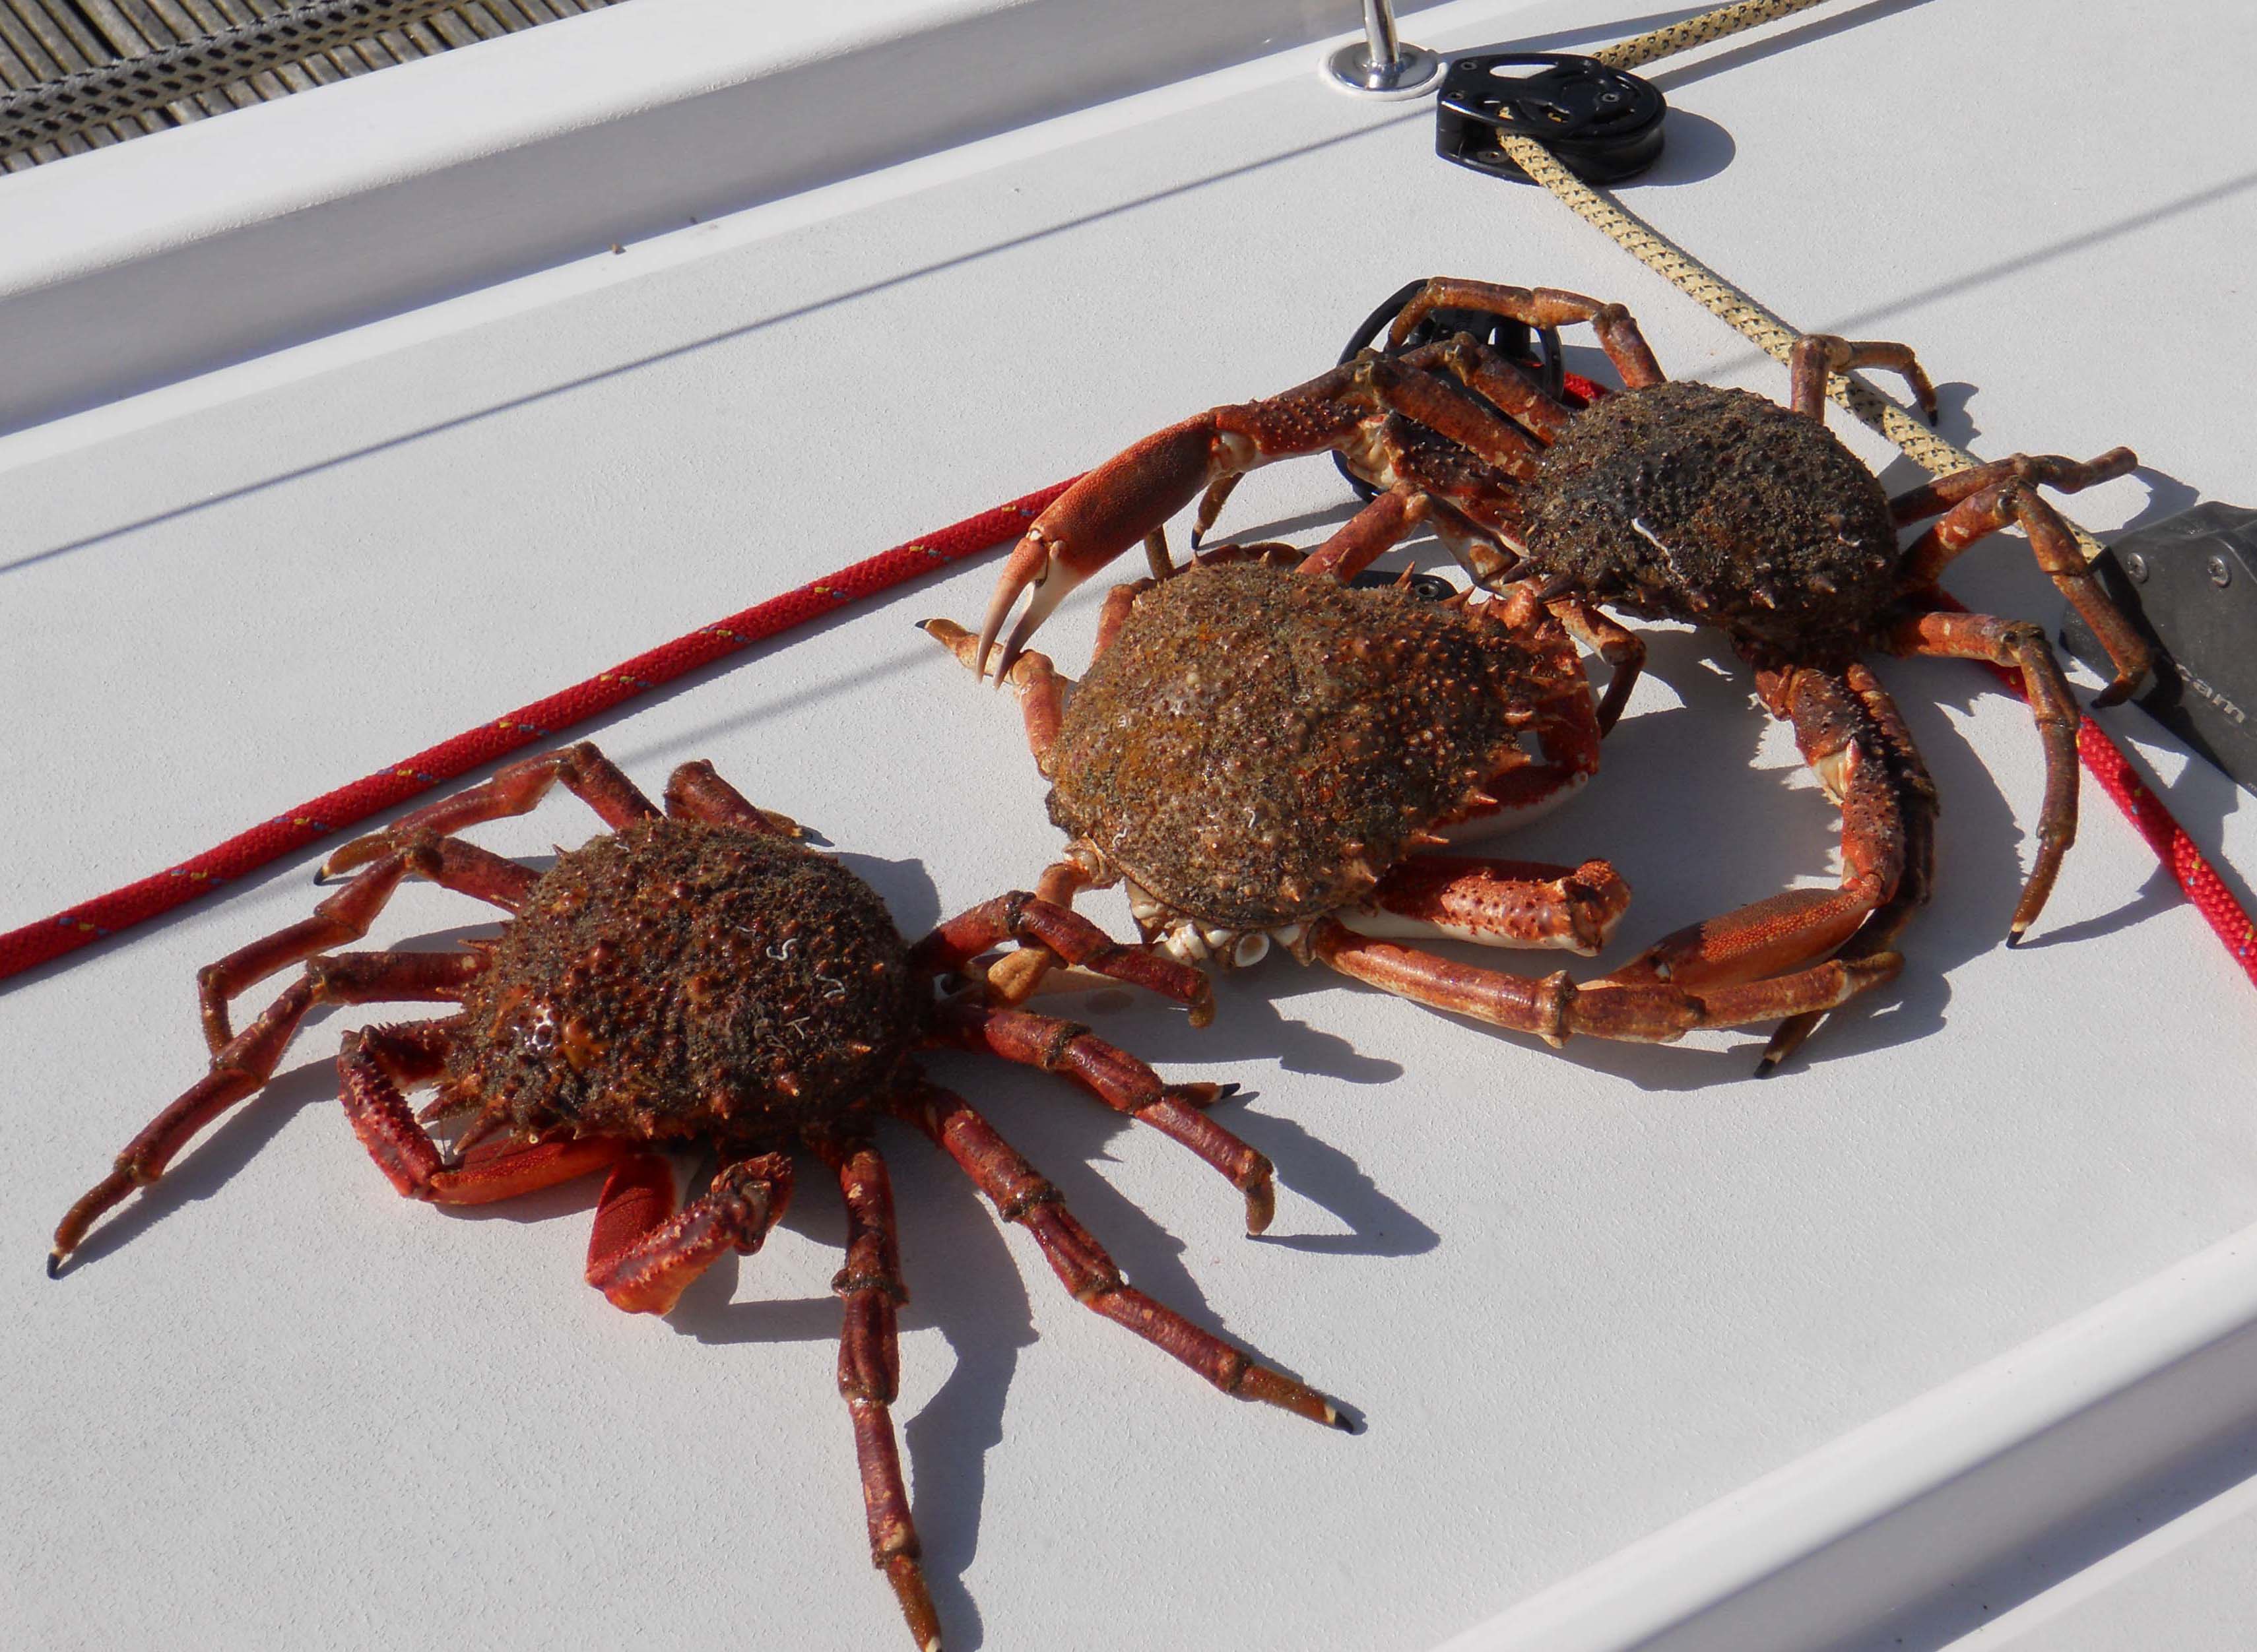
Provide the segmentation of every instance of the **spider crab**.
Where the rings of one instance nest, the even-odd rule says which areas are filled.
[[[211,1070],[133,1139],[108,1175],[72,1206],[55,1235],[52,1275],[105,1211],[154,1180],[198,1130],[265,1084],[303,1017],[319,1005],[434,999],[460,1006],[446,1018],[347,1033],[338,1061],[346,1116],[380,1169],[404,1197],[451,1205],[497,1202],[604,1169],[585,1277],[623,1310],[664,1314],[700,1272],[726,1252],[756,1252],[791,1197],[794,1149],[811,1151],[838,1180],[848,1215],[838,1384],[851,1415],[874,1564],[886,1573],[920,1648],[940,1645],[888,1411],[897,1388],[896,1304],[904,1300],[888,1171],[874,1135],[880,1117],[904,1119],[951,1154],[1008,1221],[1023,1224],[1076,1300],[1143,1337],[1227,1393],[1346,1428],[1333,1403],[1134,1289],[1045,1179],[962,1098],[923,1079],[913,1053],[923,1046],[980,1049],[1073,1077],[1108,1104],[1179,1141],[1244,1191],[1250,1229],[1266,1225],[1273,1200],[1270,1162],[1205,1115],[1219,1086],[1164,1084],[1147,1065],[1074,1024],[936,989],[1000,940],[1036,942],[1100,974],[1190,1003],[1196,1020],[1210,1001],[1203,976],[1140,949],[1115,945],[1087,921],[1022,893],[988,900],[907,945],[874,890],[835,860],[799,844],[796,826],[749,803],[702,761],[674,772],[662,814],[592,745],[524,761],[336,851],[322,870],[357,873],[309,916],[205,968],[198,984]],[[438,952],[331,951],[362,935],[402,879],[412,875],[491,903],[510,914],[499,939]],[[590,804],[609,830],[540,873],[449,835],[478,822],[528,812],[557,781]],[[718,1151],[710,1187],[677,1210],[672,1169],[651,1147],[704,1144]],[[231,1032],[228,1001],[257,981],[301,962],[305,971],[249,1027]],[[446,1117],[469,1119],[448,1154],[424,1126]],[[401,1091],[435,1080],[438,1098],[418,1115]]]
[[[1737,1025],[1830,1007],[1897,965],[1891,954],[1692,992],[1666,979],[1575,985],[1563,970],[1540,980],[1467,965],[1383,938],[1431,936],[1595,953],[1628,904],[1628,887],[1603,860],[1573,867],[1426,854],[1449,829],[1479,831],[1567,794],[1596,767],[1600,719],[1569,633],[1525,584],[1508,597],[1428,601],[1400,588],[1346,583],[1389,540],[1358,519],[1307,557],[1282,546],[1218,547],[1172,574],[1114,588],[1100,617],[1096,656],[1079,685],[1067,683],[1042,653],[1018,653],[1001,676],[1017,690],[1037,765],[1052,782],[1051,813],[1073,841],[1037,886],[1045,898],[1067,904],[1081,888],[1123,882],[1140,928],[1177,958],[1232,969],[1257,963],[1275,942],[1395,994],[1559,1043],[1574,1034],[1665,1042],[1695,1027]],[[1007,1000],[1030,993],[1053,960],[1027,947],[990,971],[990,989]],[[977,671],[980,640],[945,619],[923,627]]]
[[[1676,932],[1605,979],[1614,985],[1669,984],[1702,995],[1836,957],[1869,986],[1893,971],[1873,970],[1931,891],[1935,792],[1895,706],[1860,656],[1870,651],[1978,660],[2019,673],[2045,749],[2047,779],[2035,855],[2009,928],[2013,945],[2038,917],[2076,830],[2078,709],[2041,626],[1963,611],[1937,583],[1947,565],[1976,540],[2010,525],[2022,527],[2039,563],[2103,640],[2119,673],[2096,704],[2120,701],[2146,674],[2149,651],[2089,574],[2066,525],[2039,487],[2074,491],[2128,473],[2137,459],[2120,446],[2090,461],[2019,455],[1933,481],[1893,498],[1822,422],[1828,375],[1867,366],[1901,373],[1933,420],[1934,390],[1907,345],[1810,335],[1791,352],[1789,409],[1737,390],[1667,381],[1627,310],[1570,293],[1438,278],[1412,296],[1390,328],[1390,354],[1369,353],[1270,400],[1216,407],[1146,438],[1092,470],[1037,519],[1007,564],[969,660],[980,670],[1022,592],[1029,600],[1002,646],[998,674],[1015,670],[1022,643],[1065,593],[1204,491],[1194,536],[1208,530],[1240,475],[1278,458],[1330,450],[1377,493],[1338,535],[1360,547],[1384,548],[1424,519],[1481,582],[1530,581],[1543,603],[1615,666],[1600,721],[1610,724],[1639,672],[1644,650],[1594,606],[1721,627],[1751,668],[1761,703],[1793,725],[1800,751],[1842,813],[1842,874],[1835,890],[1794,889]],[[1624,385],[1583,408],[1552,396],[1528,367],[1466,332],[1404,348],[1428,318],[1468,311],[1544,330],[1588,322]],[[1773,1035],[1758,1071],[1770,1072],[1808,1035],[1823,1012],[1792,1013]],[[1901,548],[1899,529],[1938,518]]]

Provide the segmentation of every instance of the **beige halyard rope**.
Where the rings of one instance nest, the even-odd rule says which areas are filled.
[[[1729,4],[1630,39],[1590,54],[1595,60],[1616,69],[1625,70],[1811,8],[1822,0],[1739,0],[1738,4]]]
[[[1616,242],[1782,364],[1802,333],[1625,208],[1608,192],[1576,178],[1539,141],[1501,131],[1500,145],[1518,166]],[[1934,475],[1942,476],[1978,466],[1982,461],[1947,441],[1861,379],[1837,374],[1829,378],[1829,397]],[[1625,69],[1808,9],[1821,0],[1744,0],[1627,40],[1592,54],[1600,62]],[[2071,521],[2067,524],[2088,561],[2104,548],[2088,531]]]

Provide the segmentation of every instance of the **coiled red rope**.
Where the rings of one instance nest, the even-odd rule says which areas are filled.
[[[674,679],[906,581],[1011,540],[1074,478],[1068,479],[887,551],[683,636],[559,692],[465,731],[363,779],[310,800],[183,863],[0,936],[0,980],[7,978],[186,903],[269,863],[520,748],[546,740]]]
[[[476,727],[353,783],[318,796],[172,868],[0,935],[0,981],[182,905],[256,869],[513,751],[546,740],[676,678],[919,575],[1010,540],[1075,478],[1068,478],[704,626],[555,694]],[[2246,976],[2257,985],[2257,928],[2214,868],[2110,738],[2087,717],[2077,732],[2080,759],[2209,924]],[[1995,673],[2010,692],[2020,692],[2013,673]]]

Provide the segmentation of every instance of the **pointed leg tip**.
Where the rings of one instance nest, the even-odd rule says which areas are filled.
[[[1275,1187],[1266,1181],[1244,1189],[1246,1209],[1246,1231],[1249,1236],[1257,1236],[1266,1232],[1275,1217]]]
[[[1239,1093],[1242,1087],[1237,1082],[1228,1082],[1217,1085],[1213,1098],[1213,1103],[1220,1103],[1228,1100]]]

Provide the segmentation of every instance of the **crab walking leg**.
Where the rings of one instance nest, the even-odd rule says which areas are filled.
[[[1002,1219],[1025,1225],[1068,1290],[1085,1306],[1143,1337],[1228,1394],[1278,1407],[1314,1421],[1352,1430],[1354,1426],[1325,1395],[1263,1365],[1124,1282],[1114,1260],[1071,1214],[1059,1193],[960,1097],[928,1084],[916,1098],[896,1105],[901,1116],[926,1133],[957,1161],[994,1204]]]
[[[1914,912],[1929,900],[1934,882],[1935,822],[1938,809],[1937,793],[1893,702],[1865,666],[1853,663],[1844,676],[1868,714],[1894,783],[1904,835],[1903,872],[1894,894],[1875,909],[1836,956],[1847,961],[1891,949]],[[1766,1077],[1796,1051],[1825,1017],[1820,1012],[1789,1018],[1775,1030],[1758,1066],[1757,1076]]]
[[[591,807],[611,830],[619,830],[639,820],[654,817],[660,811],[591,742],[583,742],[506,766],[486,782],[409,813],[390,827],[349,842],[333,852],[322,867],[322,876],[330,876],[362,866],[427,830],[442,837],[481,822],[531,812],[558,780]]]
[[[734,827],[754,833],[796,838],[804,836],[799,825],[787,816],[755,807],[718,774],[710,761],[699,759],[680,765],[670,775],[664,795],[667,813],[675,818]]]
[[[1886,640],[1893,653],[1977,660],[2020,671],[2031,712],[2044,746],[2047,781],[2037,828],[2038,851],[2010,924],[2008,944],[2016,944],[2034,921],[2048,898],[2062,858],[2076,836],[2079,779],[2076,736],[2082,717],[2053,648],[2041,625],[1980,615],[1940,611],[1920,614],[1898,622]]]
[[[386,855],[368,865],[336,894],[319,903],[312,915],[241,949],[199,971],[198,992],[202,1025],[209,1048],[216,1055],[233,1037],[227,1006],[231,999],[261,979],[343,942],[361,938],[406,876],[414,874],[515,913],[538,874],[471,844],[449,839],[423,844]]]
[[[1890,731],[1877,725],[1866,702],[1845,676],[1807,668],[1758,673],[1758,694],[1773,714],[1791,721],[1801,755],[1841,811],[1842,875],[1836,889],[1792,889],[1680,929],[1604,978],[1609,985],[1667,984],[1698,994],[1775,976],[1832,953],[1860,928],[1875,908],[1893,899],[1900,886],[1907,858],[1903,788],[1893,752],[1903,731],[1889,706]],[[1867,673],[1861,679],[1886,703]]]
[[[1539,378],[1526,367],[1469,334],[1463,333],[1409,353],[1401,359],[1426,364],[1429,360],[1528,430],[1540,442],[1548,446],[1564,434],[1576,410],[1547,392]]]
[[[2152,663],[2151,649],[2098,584],[2059,512],[2035,490],[2041,484],[2070,492],[2130,472],[2138,462],[2131,449],[2119,447],[2083,465],[2055,456],[2017,456],[1916,489],[1892,502],[1892,513],[1900,523],[1915,519],[1949,503],[1950,508],[1907,549],[1900,574],[1900,593],[1917,606],[1923,593],[1933,589],[1944,568],[1975,541],[2013,523],[2023,528],[2037,562],[2102,642],[2117,670],[2116,677],[2093,702],[2100,708],[2118,703],[2140,687]]]
[[[1608,685],[1595,711],[1598,731],[1603,737],[1612,730],[1644,668],[1647,651],[1642,639],[1586,600],[1571,593],[1547,603],[1546,609],[1583,647],[1604,659],[1610,671]]]
[[[630,1153],[615,1162],[599,1198],[584,1271],[587,1281],[623,1311],[662,1315],[671,1310],[683,1291],[719,1256],[731,1250],[745,1255],[756,1252],[788,1205],[794,1185],[789,1156],[774,1152],[725,1164],[706,1191],[676,1212],[672,1168],[655,1153]]]
[[[1300,562],[1299,572],[1309,576],[1330,575],[1342,583],[1348,582],[1413,531],[1428,516],[1432,503],[1425,493],[1401,483],[1372,498],[1334,534]]]
[[[1792,345],[1789,355],[1790,404],[1795,413],[1823,422],[1829,377],[1869,367],[1896,372],[1905,378],[1924,415],[1932,425],[1937,419],[1937,401],[1935,388],[1907,344],[1878,341],[1851,342],[1833,335],[1806,335]]]
[[[485,963],[475,953],[379,953],[319,957],[251,1024],[213,1055],[209,1071],[139,1132],[117,1157],[111,1172],[74,1204],[57,1228],[47,1268],[52,1277],[101,1216],[131,1193],[157,1181],[177,1154],[207,1125],[267,1084],[301,1021],[315,1005],[399,1000],[456,1000]]]
[[[1532,477],[1541,447],[1517,426],[1422,366],[1417,352],[1399,360],[1368,354],[1269,400],[1215,407],[1143,440],[1086,473],[1039,515],[1001,570],[974,650],[973,669],[984,675],[990,651],[1022,593],[1029,598],[1002,646],[997,670],[1008,670],[1027,639],[1066,595],[1206,489],[1201,519],[1209,523],[1228,490],[1213,486],[1225,478],[1277,460],[1339,448],[1361,473],[1376,474],[1383,427],[1397,414],[1458,444],[1511,477]]]
[[[950,1042],[1073,1078],[1113,1108],[1168,1135],[1224,1175],[1245,1197],[1247,1231],[1257,1234],[1266,1230],[1275,1212],[1274,1167],[1268,1158],[1206,1116],[1203,1110],[1235,1091],[1237,1086],[1206,1083],[1168,1086],[1143,1061],[1095,1036],[1086,1026],[1020,1009],[966,1006],[952,1013],[942,1023]]]
[[[890,1407],[897,1396],[899,1374],[897,1307],[908,1298],[900,1271],[897,1231],[887,1168],[874,1141],[860,1140],[818,1141],[817,1148],[838,1177],[847,1215],[846,1261],[831,1283],[844,1307],[837,1382],[850,1410],[873,1564],[888,1577],[918,1648],[933,1652],[941,1645],[938,1620],[920,1567],[921,1547],[914,1528]]]
[[[1390,942],[1357,936],[1330,918],[1313,924],[1309,935],[1315,956],[1337,971],[1399,997],[1512,1030],[1534,1034],[1556,1048],[1577,1034],[1626,1041],[1671,1042],[1693,1028],[1730,1027],[1833,1007],[1899,972],[1902,960],[1893,952],[1851,963],[1832,962],[1786,976],[1693,993],[1671,984],[1602,981],[1579,986],[1562,971],[1538,980],[1461,964]]]
[[[1628,310],[1619,304],[1606,303],[1571,292],[1548,288],[1529,289],[1459,278],[1437,278],[1426,283],[1397,315],[1390,330],[1390,345],[1397,349],[1419,322],[1437,308],[1476,310],[1498,315],[1533,327],[1555,328],[1578,322],[1590,322],[1601,345],[1627,386],[1636,388],[1663,383],[1666,378]]]
[[[1065,962],[1187,1004],[1193,1026],[1206,1026],[1214,1013],[1211,985],[1203,972],[1137,948],[1117,943],[1087,919],[1025,892],[1010,892],[959,915],[934,929],[910,950],[911,967],[931,975],[961,969],[972,957],[1008,938],[1025,945],[1040,944]]]
[[[1047,772],[1047,760],[1063,717],[1065,690],[1069,682],[1058,673],[1050,659],[1038,652],[1019,653],[998,675],[998,686],[1008,686],[1019,699],[1029,745],[1038,766]],[[923,621],[918,627],[946,648],[962,663],[978,674],[982,643],[962,627],[943,618]]]
[[[1091,657],[1093,662],[1109,649],[1134,609],[1137,597],[1160,582],[1148,578],[1114,586],[1107,593],[1100,610]]]
[[[1594,858],[1575,868],[1492,858],[1419,855],[1395,865],[1362,901],[1337,915],[1344,926],[1365,935],[1448,938],[1500,947],[1567,950],[1588,957],[1601,950],[1630,902],[1630,886],[1607,861]]]

